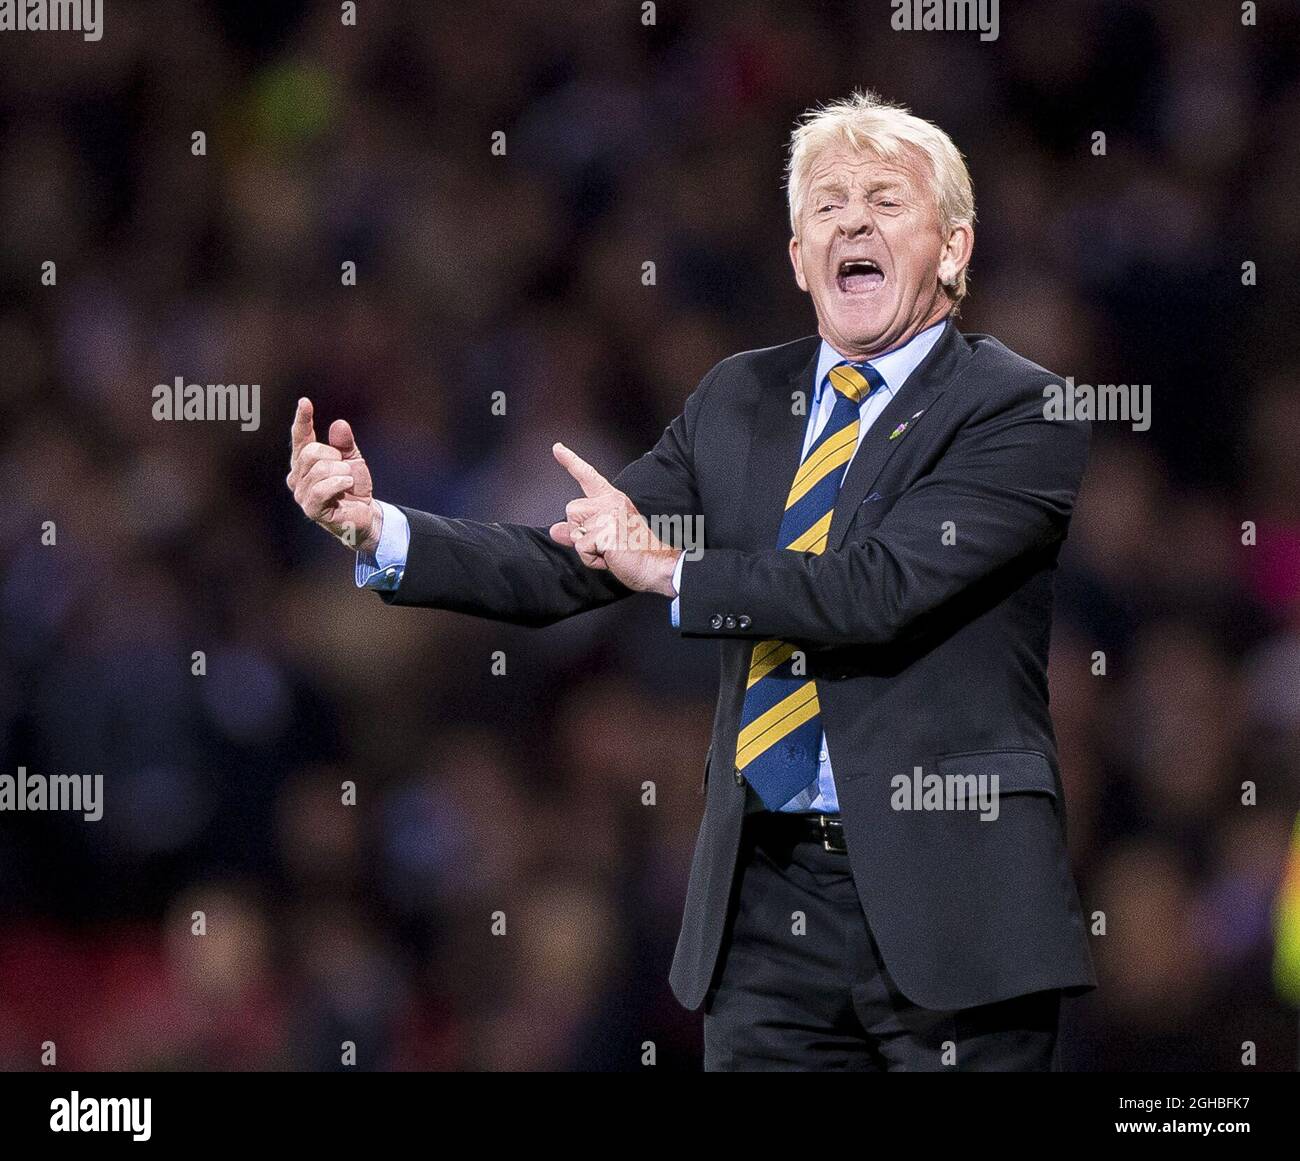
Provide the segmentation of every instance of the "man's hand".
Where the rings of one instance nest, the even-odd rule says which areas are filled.
[[[299,400],[291,432],[291,461],[286,483],[304,514],[348,546],[366,554],[374,553],[382,527],[382,512],[373,498],[371,475],[357,446],[350,426],[345,420],[336,420],[329,429],[328,444],[317,443],[313,423],[313,406],[308,398]]]
[[[671,580],[679,550],[660,541],[627,496],[618,490],[588,463],[561,443],[553,445],[553,455],[583,489],[583,497],[566,505],[566,520],[552,525],[549,535],[558,543],[575,549],[585,565],[594,569],[608,569],[625,585],[635,591],[654,592],[671,598],[677,596]]]

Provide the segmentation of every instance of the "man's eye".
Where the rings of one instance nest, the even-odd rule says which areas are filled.
[[[820,206],[817,212],[824,213],[830,210],[835,208],[834,204],[827,204]]]

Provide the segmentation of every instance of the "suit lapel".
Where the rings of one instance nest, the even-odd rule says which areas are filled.
[[[810,357],[795,359],[795,367],[777,384],[759,392],[749,460],[743,479],[746,489],[742,499],[749,518],[752,545],[775,548],[786,502],[799,463],[808,417],[807,412],[812,406],[813,382],[821,339],[810,340]],[[794,414],[794,391],[802,391],[808,401],[804,414]]]
[[[904,438],[911,437],[924,415],[940,397],[969,357],[961,335],[950,320],[933,348],[916,368],[870,428],[851,462],[837,499],[828,538],[828,549],[838,549],[857,509]],[[901,424],[907,424],[893,439],[889,438]]]

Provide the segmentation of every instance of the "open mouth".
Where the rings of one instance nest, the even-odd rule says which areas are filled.
[[[837,270],[836,279],[838,288],[845,293],[858,293],[874,291],[883,285],[885,280],[883,272],[875,261],[868,259],[849,259],[841,261]]]

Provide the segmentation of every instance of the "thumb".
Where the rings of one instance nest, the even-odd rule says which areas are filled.
[[[340,452],[344,459],[360,458],[360,454],[350,424],[345,420],[340,419],[334,421],[330,426],[328,438],[329,444]]]
[[[555,458],[581,487],[585,496],[590,498],[612,489],[612,485],[593,467],[562,443],[557,442],[552,449]]]

